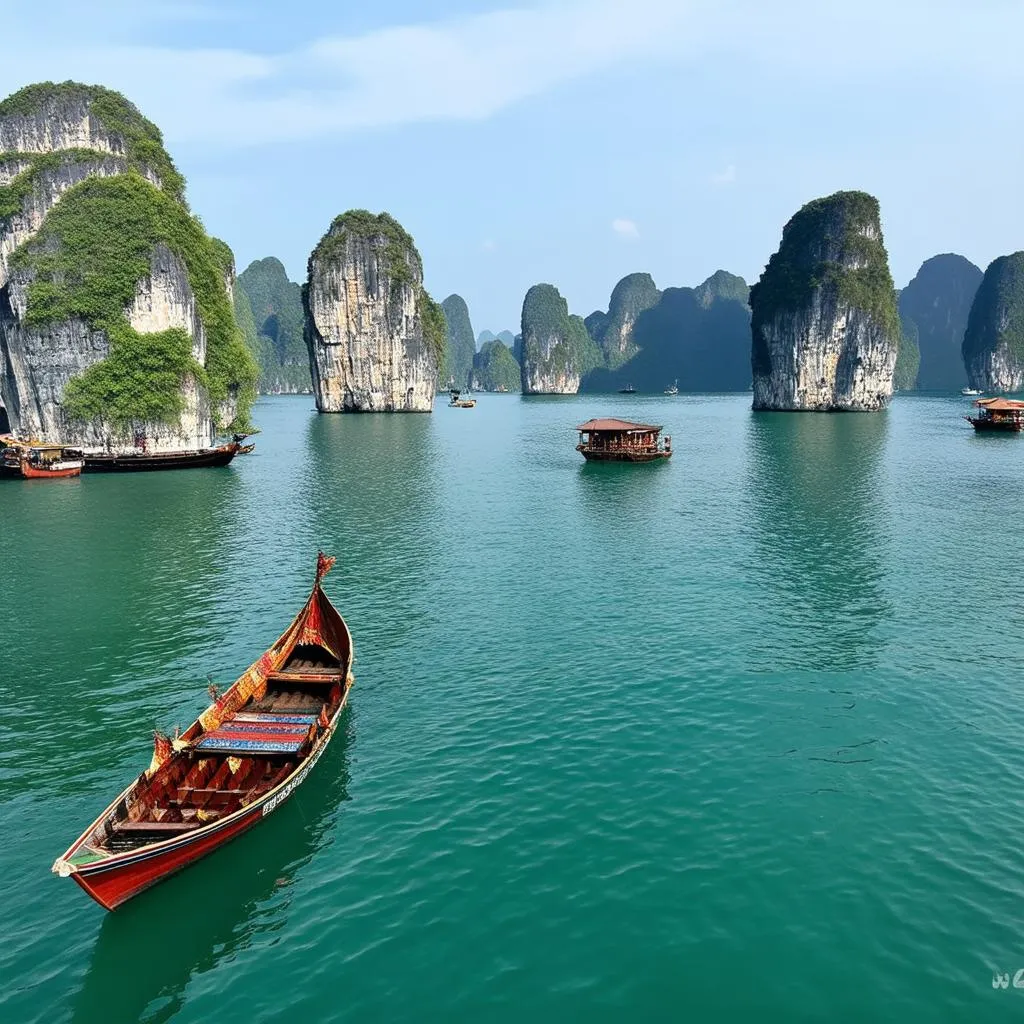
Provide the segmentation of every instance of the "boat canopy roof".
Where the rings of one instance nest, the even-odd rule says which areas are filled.
[[[993,411],[1019,411],[1024,410],[1024,401],[1009,399],[1002,397],[978,399],[974,405]]]
[[[580,425],[575,429],[580,432],[614,432],[618,433],[637,432],[659,432],[663,429],[661,425],[653,425],[612,418],[597,418]]]

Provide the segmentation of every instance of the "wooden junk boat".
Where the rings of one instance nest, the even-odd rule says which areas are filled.
[[[236,434],[231,442],[195,451],[149,452],[141,445],[137,451],[125,453],[100,452],[96,453],[84,452],[84,472],[127,472],[227,466],[242,450],[247,434]]]
[[[1021,432],[1024,428],[1024,401],[998,397],[977,400],[974,404],[980,410],[978,416],[964,418],[978,431]]]
[[[647,462],[670,458],[672,454],[671,438],[666,435],[663,444],[659,443],[659,436],[663,426],[645,424],[609,418],[591,420],[575,428],[580,434],[580,442],[576,448],[589,461]]]
[[[60,877],[70,876],[108,911],[231,840],[273,812],[305,779],[333,737],[352,684],[353,643],[347,626],[322,589],[322,580],[336,560],[319,553],[314,586],[306,603],[283,635],[222,695],[210,687],[214,701],[186,731],[172,739],[157,732],[151,765],[115,799],[52,866]]]
[[[15,476],[28,479],[55,479],[80,476],[83,468],[82,452],[61,445],[19,440],[10,435],[2,435],[0,439],[0,476]]]

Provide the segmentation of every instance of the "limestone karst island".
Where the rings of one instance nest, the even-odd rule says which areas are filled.
[[[266,0],[29,3],[0,7],[0,789],[2,897],[0,1024],[662,1024],[1005,1022],[1023,1017],[1024,952],[1021,948],[1024,624],[1011,567],[1024,556],[1024,204],[1019,199],[1022,2],[806,4],[791,0],[435,0],[287,5]]]

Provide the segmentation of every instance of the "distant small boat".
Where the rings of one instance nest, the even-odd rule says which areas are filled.
[[[244,445],[239,448],[238,453],[240,455],[246,455],[251,454],[255,450],[256,444],[251,442],[250,444]]]
[[[663,391],[665,395],[674,396],[679,394],[678,379],[676,379],[674,383]]]
[[[627,387],[619,390],[619,394],[634,394],[636,393],[635,389],[631,383]]]
[[[474,408],[476,404],[476,399],[463,399],[460,397],[461,393],[458,389],[453,388],[450,392],[450,398],[449,407],[462,408]]]
[[[982,390],[970,388],[963,388],[960,393],[964,396],[977,396],[983,394]]]

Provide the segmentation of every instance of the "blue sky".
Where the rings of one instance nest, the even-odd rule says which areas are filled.
[[[826,0],[390,0],[365,3],[266,0],[46,0],[3,0],[5,58],[0,67],[0,90],[4,95],[32,81],[70,78],[119,88],[161,127],[172,155],[188,179],[190,203],[209,229],[232,245],[241,270],[251,259],[277,254],[297,281],[304,277],[306,257],[336,213],[355,206],[390,211],[413,233],[423,256],[427,286],[439,300],[455,291],[466,297],[476,330],[516,328],[525,289],[542,280],[557,285],[578,314],[605,306],[614,282],[631,271],[649,270],[660,287],[696,284],[719,267],[755,280],[779,241],[782,225],[803,202],[842,188],[861,188],[878,195],[895,282],[902,287],[927,256],[957,251],[984,267],[995,257],[1024,247],[1022,95],[1024,6],[1019,0],[865,0],[837,4]]]

